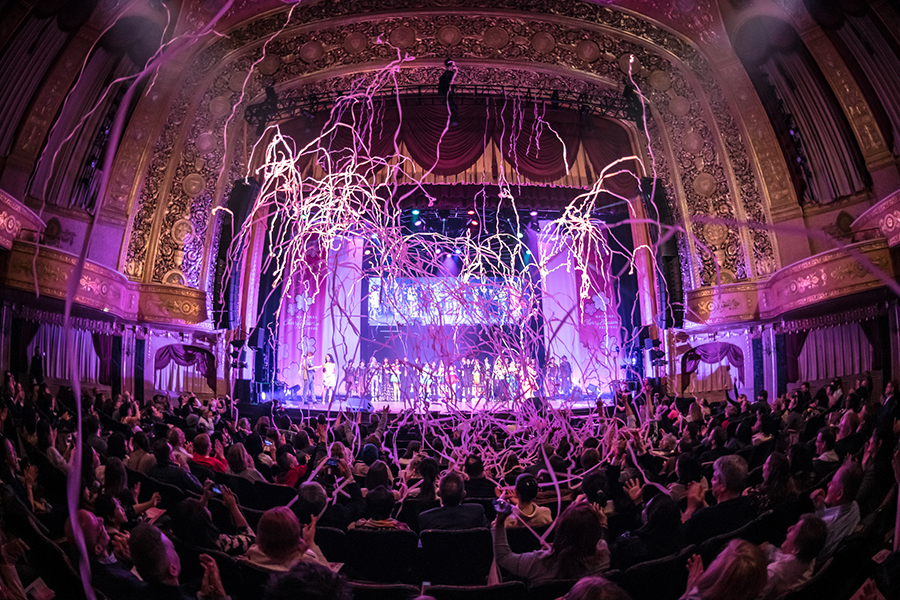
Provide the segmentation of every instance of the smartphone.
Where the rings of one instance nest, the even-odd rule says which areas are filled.
[[[221,488],[217,485],[211,486],[211,490],[214,494],[218,495],[222,495],[222,493]]]
[[[264,438],[263,441],[264,445],[267,446],[272,446],[273,442],[271,440]]]

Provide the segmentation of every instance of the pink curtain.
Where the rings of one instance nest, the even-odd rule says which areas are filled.
[[[182,366],[193,366],[203,373],[210,388],[214,391],[216,390],[216,358],[210,351],[196,346],[179,344],[172,344],[160,348],[156,353],[154,362],[156,370],[164,369],[173,361]]]
[[[682,358],[682,394],[690,384],[690,375],[696,371],[700,363],[715,363],[725,359],[738,370],[740,380],[744,382],[744,359],[743,352],[737,345],[721,342],[713,342],[692,348],[685,353]]]
[[[99,382],[104,385],[112,385],[111,369],[113,346],[113,335],[107,334],[95,333],[91,334],[94,349],[100,361]]]

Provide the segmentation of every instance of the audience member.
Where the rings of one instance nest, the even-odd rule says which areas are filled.
[[[246,554],[246,559],[254,565],[273,571],[287,571],[298,562],[315,562],[326,567],[330,565],[315,542],[316,518],[302,528],[295,514],[288,507],[277,507],[268,510],[260,518],[256,543],[250,547]]]
[[[480,504],[474,503],[463,504],[462,502],[466,494],[464,481],[460,475],[451,471],[444,476],[440,483],[440,494],[441,506],[419,513],[419,525],[420,531],[431,529],[440,529],[444,530],[465,529],[487,526],[484,509]]]
[[[817,489],[810,495],[815,508],[816,515],[825,522],[828,532],[827,540],[823,549],[819,555],[820,560],[826,560],[834,551],[839,543],[856,528],[860,521],[860,511],[855,499],[863,479],[862,469],[856,462],[848,462],[841,466],[835,474],[825,490]]]
[[[586,503],[578,503],[570,506],[560,515],[555,524],[555,534],[551,549],[524,553],[515,553],[510,549],[506,533],[507,513],[498,513],[493,530],[495,560],[499,566],[532,585],[554,579],[571,579],[600,574],[609,569],[610,554],[602,535],[605,528],[605,516]]]
[[[766,561],[765,556],[760,548],[744,540],[737,539],[731,541],[705,571],[700,557],[696,554],[688,562],[689,574],[686,592],[680,600],[752,600],[762,592],[767,580]]]

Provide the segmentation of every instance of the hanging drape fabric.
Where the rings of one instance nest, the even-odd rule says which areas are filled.
[[[208,385],[214,392],[216,388],[216,363],[215,356],[208,350],[195,346],[179,344],[171,344],[161,348],[156,352],[154,364],[155,370],[161,370],[168,366],[172,361],[182,366],[193,366],[205,376]]]
[[[786,358],[787,382],[791,383],[799,381],[800,377],[800,373],[799,358],[808,336],[809,331],[798,331],[796,332],[790,332],[785,334],[785,346]]]
[[[92,333],[91,336],[94,350],[100,360],[99,375],[99,383],[106,385],[112,385],[112,371],[111,371],[113,347],[113,335],[97,333]]]
[[[11,354],[10,367],[13,373],[19,374],[28,371],[29,365],[31,344],[39,330],[40,324],[36,322],[17,318],[12,319],[11,343]]]
[[[800,376],[800,381],[814,381],[861,374],[874,368],[875,360],[880,354],[867,337],[864,326],[860,323],[846,323],[839,325],[811,330],[808,339],[798,357]],[[875,323],[878,321],[870,320],[861,323]],[[879,343],[879,348],[883,345]]]
[[[66,351],[64,330],[62,326],[45,323],[41,324],[33,323],[40,327],[27,347],[27,356],[32,357],[37,347],[46,355],[44,361],[44,378],[70,380],[69,357]],[[87,331],[78,329],[72,329],[71,333],[73,337],[76,361],[75,370],[79,375],[83,383],[100,383],[101,360],[95,348],[91,333]],[[111,352],[112,336],[110,336],[110,356]]]
[[[406,103],[399,108],[381,103],[342,112],[329,124],[329,113],[300,117],[281,125],[281,132],[292,139],[297,149],[303,148],[326,128],[317,150],[315,144],[295,164],[302,171],[314,154],[320,164],[330,163],[330,172],[341,171],[356,156],[357,172],[378,171],[381,167],[379,161],[391,157],[402,142],[411,160],[424,171],[441,176],[450,176],[466,171],[487,151],[497,146],[505,160],[531,181],[550,183],[565,175],[582,146],[596,177],[608,164],[634,154],[627,131],[612,120],[565,109],[555,109],[545,104],[486,98],[482,101],[457,102],[457,124],[450,127],[446,103]],[[608,179],[605,186],[608,191],[630,198],[638,194],[638,186],[634,175],[623,174]],[[613,171],[628,169],[637,173],[635,161],[628,161]],[[373,163],[359,163],[360,156],[375,159]],[[495,178],[497,174],[486,174],[486,181]],[[512,181],[512,174],[506,173],[505,180]]]
[[[706,363],[716,363],[726,359],[738,372],[738,379],[744,383],[744,357],[742,349],[733,344],[722,342],[714,342],[691,348],[682,357],[682,394],[690,385],[690,375],[696,372],[701,362]]]

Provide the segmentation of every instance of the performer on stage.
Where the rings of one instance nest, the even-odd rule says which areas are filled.
[[[393,389],[392,376],[393,370],[387,357],[385,357],[381,364],[379,373],[381,381],[380,386],[380,393],[379,400],[382,402],[393,402]]]
[[[559,366],[560,392],[566,397],[572,392],[572,366],[568,361],[566,356],[562,356]]]
[[[391,366],[390,375],[390,380],[392,388],[392,401],[397,402],[401,399],[401,370],[402,368],[398,357]]]
[[[369,385],[370,400],[375,401],[380,400],[381,392],[381,379],[379,366],[376,358],[372,356],[368,364],[367,371],[366,370]]]
[[[303,404],[311,404],[315,402],[314,376],[313,355],[313,351],[308,351],[305,358],[301,362],[301,396]]]
[[[547,362],[546,373],[544,379],[544,384],[545,392],[548,398],[555,398],[559,387],[559,369],[555,357],[551,356]]]
[[[355,387],[356,372],[352,362],[349,362],[347,366],[344,369],[344,378],[345,396],[348,400],[354,391]]]
[[[330,404],[333,402],[337,383],[337,367],[331,354],[327,354],[325,358],[325,362],[322,366],[323,370],[323,403]]]

